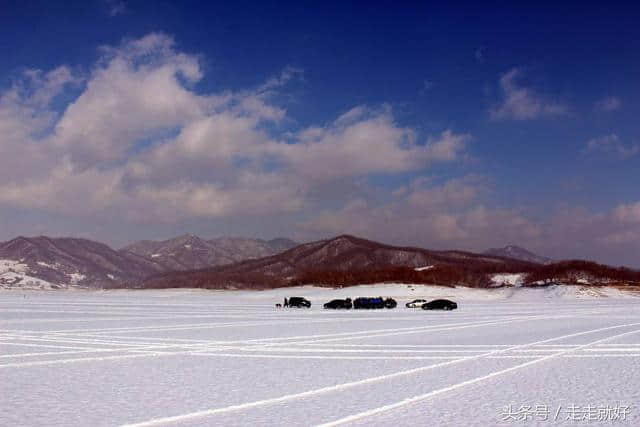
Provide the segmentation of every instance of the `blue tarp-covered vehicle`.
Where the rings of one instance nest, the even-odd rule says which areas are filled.
[[[391,309],[396,307],[397,303],[394,299],[390,298],[374,297],[358,297],[353,302],[353,309],[379,309],[386,308]]]

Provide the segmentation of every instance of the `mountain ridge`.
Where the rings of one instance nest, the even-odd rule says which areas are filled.
[[[151,275],[174,270],[188,270],[232,263],[249,258],[259,257],[276,253],[283,247],[291,247],[296,243],[286,238],[268,240],[244,238],[218,238],[207,241],[191,234],[187,234],[169,240],[174,243],[174,250],[182,246],[182,255],[159,257],[152,256],[167,241],[143,241],[135,242],[119,250],[115,250],[103,243],[84,238],[37,236],[32,237],[20,236],[4,242],[0,242],[0,287],[17,288],[35,288],[48,289],[75,286],[100,288],[127,287]],[[146,253],[142,248],[148,247],[151,253]]]
[[[284,238],[279,238],[268,240],[239,237],[222,237],[206,240],[192,234],[186,234],[169,239],[157,241],[147,240],[135,242],[119,250],[122,252],[131,253],[151,259],[164,266],[166,270],[190,270],[229,264],[248,259],[269,256],[297,245],[294,241]]]
[[[236,237],[224,237],[207,240],[189,234],[162,241],[137,241],[117,251],[102,243],[82,238],[37,236],[33,237],[19,236],[7,242],[0,242],[0,288],[25,288],[48,289],[75,286],[99,288],[145,288],[196,287],[216,289],[259,289],[308,284],[332,286],[346,286],[363,283],[421,283],[483,287],[492,286],[494,275],[519,275],[521,283],[532,286],[547,285],[559,282],[597,286],[613,284],[640,286],[640,271],[622,267],[613,267],[582,260],[541,263],[533,262],[542,258],[525,250],[525,260],[499,254],[477,253],[455,250],[433,250],[408,246],[395,246],[345,234],[331,238],[296,245],[292,240],[281,238],[267,240]],[[519,255],[522,248],[510,245],[508,253]]]
[[[462,267],[465,263],[479,264],[488,270],[509,271],[532,267],[531,263],[503,257],[460,251],[436,251],[413,247],[394,246],[344,234],[332,238],[303,244],[269,257],[243,261],[225,266],[189,271],[163,273],[151,277],[142,282],[141,287],[162,287],[166,285],[193,284],[220,286],[227,283],[234,287],[234,281],[241,285],[243,281],[254,282],[263,281],[272,285],[284,285],[288,283],[300,283],[301,278],[307,278],[317,272],[331,272],[339,274],[401,268],[413,271],[417,268],[433,265]],[[429,273],[425,273],[421,276],[428,277]]]
[[[550,258],[543,256],[538,255],[526,249],[516,245],[511,244],[500,248],[490,248],[482,253],[489,255],[503,256],[544,265],[554,262],[554,260]]]

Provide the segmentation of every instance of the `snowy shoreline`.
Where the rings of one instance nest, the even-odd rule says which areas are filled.
[[[434,285],[410,284],[373,284],[334,288],[310,285],[262,290],[249,290],[185,288],[153,289],[96,289],[76,287],[69,287],[61,289],[21,288],[0,287],[0,292],[35,292],[40,291],[48,293],[52,291],[58,292],[69,291],[75,293],[122,295],[141,294],[157,297],[176,295],[198,294],[215,295],[223,297],[238,296],[250,299],[278,300],[287,296],[304,296],[312,301],[318,302],[330,299],[363,296],[374,296],[393,297],[401,300],[419,298],[449,298],[461,300],[521,300],[551,299],[636,298],[640,297],[640,292],[610,287],[598,287],[578,285],[565,285],[561,284],[535,288],[530,287],[510,286],[487,288],[449,287]]]

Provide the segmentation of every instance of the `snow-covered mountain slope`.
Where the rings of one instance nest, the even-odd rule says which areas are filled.
[[[0,272],[3,276],[2,281],[3,286],[25,286],[30,281],[38,287],[56,286],[63,287],[72,285],[85,286],[110,286],[140,279],[151,274],[164,271],[162,266],[152,261],[133,254],[125,254],[115,251],[104,244],[84,239],[66,238],[52,238],[42,236],[32,238],[20,237],[0,244]]]
[[[188,234],[163,241],[140,241],[132,244],[122,249],[121,253],[131,253],[151,259],[155,262],[160,264],[167,270],[190,270],[225,265],[244,260],[270,256],[297,245],[293,241],[282,238],[267,241],[258,239],[231,237],[225,237],[207,240],[194,235]]]
[[[535,254],[521,247],[513,245],[509,245],[502,248],[491,248],[484,252],[484,253],[488,255],[506,257],[523,261],[540,264],[548,264],[554,261],[549,258]]]
[[[8,289],[19,288],[23,289],[27,288],[32,289],[53,289],[63,287],[29,275],[30,271],[28,265],[20,261],[12,260],[0,259],[0,289]]]

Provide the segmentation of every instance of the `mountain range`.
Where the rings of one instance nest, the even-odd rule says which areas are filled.
[[[442,269],[455,267],[459,272],[469,268],[490,271],[518,271],[532,267],[534,263],[506,257],[460,251],[436,251],[412,247],[401,247],[388,245],[348,235],[343,235],[330,239],[302,244],[276,255],[210,268],[186,271],[174,271],[149,277],[141,283],[143,288],[189,287],[221,288],[246,287],[270,287],[297,284],[315,283],[317,279],[339,283],[380,278],[392,269],[397,279],[399,274],[409,275],[409,279],[420,280],[413,274],[418,270],[425,271],[418,275],[425,279],[431,278],[435,271],[442,273]],[[401,274],[397,269],[405,269]]]
[[[196,287],[218,289],[243,288],[267,288],[307,284],[321,284],[332,286],[385,282],[428,283],[445,285],[490,286],[495,275],[519,275],[519,281],[535,284],[548,284],[558,280],[581,284],[640,283],[640,271],[605,266],[585,261],[568,261],[556,262],[513,245],[478,253],[452,250],[442,251],[389,245],[348,235],[302,244],[283,238],[268,240],[234,237],[224,237],[206,240],[194,235],[184,235],[161,241],[139,241],[117,251],[102,243],[80,238],[20,237],[0,244],[0,288],[62,288],[73,286],[100,288],[147,288]]]
[[[230,237],[207,240],[191,235],[186,235],[163,241],[139,241],[119,250],[115,250],[102,243],[80,238],[19,237],[0,244],[0,287],[22,287],[53,288],[74,285],[93,287],[119,287],[132,285],[151,275],[174,270],[185,270],[222,265],[248,259],[271,255],[297,245],[292,240],[281,238],[267,241],[259,239],[239,238]]]

